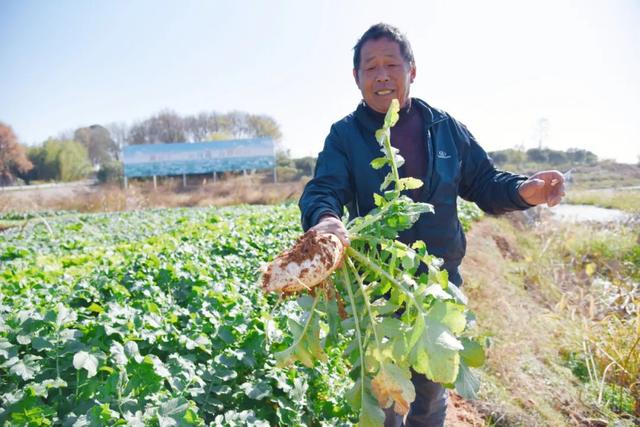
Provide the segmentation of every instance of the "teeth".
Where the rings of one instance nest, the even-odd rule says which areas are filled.
[[[382,96],[390,94],[393,91],[389,90],[383,90],[376,92],[378,95],[382,95]]]

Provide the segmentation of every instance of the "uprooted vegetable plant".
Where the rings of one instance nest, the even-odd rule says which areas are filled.
[[[398,169],[404,162],[397,149],[391,146],[390,129],[398,120],[399,103],[394,99],[385,117],[383,127],[375,133],[384,155],[373,160],[370,165],[376,169],[388,167],[389,171],[380,188],[381,194],[374,194],[376,208],[364,217],[355,219],[346,225],[351,243],[345,249],[335,236],[309,231],[298,240],[294,247],[277,258],[265,270],[261,281],[265,290],[299,295],[297,301],[303,312],[301,320],[287,319],[292,336],[292,345],[276,354],[279,364],[286,365],[296,361],[310,367],[318,360],[325,360],[327,346],[344,347],[344,356],[350,363],[353,386],[347,395],[348,404],[358,414],[360,426],[381,426],[385,420],[382,408],[392,407],[397,414],[406,415],[415,396],[415,390],[411,380],[412,370],[457,391],[466,398],[473,397],[480,383],[468,368],[482,366],[485,356],[480,344],[467,336],[467,329],[474,316],[466,307],[466,298],[456,286],[449,283],[447,271],[440,269],[442,261],[428,254],[426,246],[421,240],[409,246],[397,240],[399,232],[410,228],[421,215],[433,213],[432,205],[415,202],[401,192],[421,187],[423,183],[416,178],[400,178]]]

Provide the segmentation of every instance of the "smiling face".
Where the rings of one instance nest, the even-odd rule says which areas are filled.
[[[354,77],[364,99],[368,106],[380,113],[386,113],[392,99],[398,98],[401,108],[405,106],[409,97],[409,88],[415,77],[416,73],[415,65],[409,64],[402,56],[399,44],[384,37],[379,39],[365,42],[361,50],[359,68],[353,70]]]

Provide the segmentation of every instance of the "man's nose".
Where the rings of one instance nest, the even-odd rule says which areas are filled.
[[[389,78],[388,74],[385,69],[385,67],[379,67],[376,74],[376,81],[381,82],[385,82],[389,80]]]

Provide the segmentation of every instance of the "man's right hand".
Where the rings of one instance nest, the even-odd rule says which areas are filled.
[[[323,215],[320,219],[318,223],[310,229],[322,233],[328,233],[333,234],[339,238],[345,246],[349,246],[350,242],[348,237],[348,233],[344,225],[341,220],[332,215]]]

